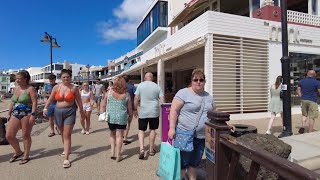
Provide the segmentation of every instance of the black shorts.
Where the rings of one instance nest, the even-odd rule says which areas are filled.
[[[123,125],[115,124],[108,123],[109,128],[111,131],[116,130],[122,130],[126,129],[127,125]]]
[[[148,122],[149,124],[149,129],[152,130],[158,129],[159,125],[159,117],[154,117],[156,118],[139,118],[138,122],[139,126],[139,130],[145,131],[147,130]]]

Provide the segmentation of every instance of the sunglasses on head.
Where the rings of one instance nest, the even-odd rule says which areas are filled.
[[[204,79],[194,79],[191,81],[196,82],[204,82]]]

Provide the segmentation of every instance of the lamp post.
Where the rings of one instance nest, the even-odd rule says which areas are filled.
[[[290,57],[287,55],[289,54],[288,49],[288,43],[287,12],[287,0],[281,0],[281,16],[282,38],[282,56],[281,60],[282,66],[282,71],[283,83],[281,88],[283,92],[283,129],[282,133],[278,136],[279,138],[289,136],[293,135],[292,134],[292,130],[291,109],[291,96],[290,69]]]
[[[80,76],[81,78],[80,74],[81,74],[79,70],[78,75],[78,84],[80,87]]]
[[[87,80],[88,78],[88,84],[89,82],[89,76],[90,70],[89,72],[90,66],[88,63],[86,66],[87,70],[88,69],[87,73],[88,75]]]
[[[52,75],[52,71],[53,67],[52,69],[53,64],[52,59],[52,48],[58,48],[62,47],[58,45],[56,41],[56,38],[52,37],[52,35],[51,35],[46,32],[45,31],[45,35],[44,38],[40,41],[43,42],[50,42],[50,70]]]

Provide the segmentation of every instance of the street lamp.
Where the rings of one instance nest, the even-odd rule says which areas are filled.
[[[81,74],[79,70],[78,75],[78,79],[79,77],[78,82],[79,87],[80,85],[80,76],[81,78],[80,74]]]
[[[289,136],[293,135],[292,130],[291,109],[291,96],[290,69],[290,57],[287,55],[289,54],[288,49],[288,43],[287,12],[287,0],[281,0],[281,16],[282,38],[282,56],[281,60],[282,66],[282,71],[283,83],[281,88],[283,92],[283,129],[282,133],[278,136],[279,138]]]
[[[90,66],[88,63],[86,66],[87,70],[88,69],[87,73],[88,75],[87,80],[88,78],[88,84],[89,82],[89,76],[90,70],[89,72]]]
[[[52,35],[51,35],[46,32],[45,31],[45,35],[44,38],[40,41],[43,42],[50,42],[50,65],[51,75],[52,73],[52,65],[53,67],[52,58],[52,48],[58,48],[62,47],[58,45],[56,41],[56,38],[53,38]]]

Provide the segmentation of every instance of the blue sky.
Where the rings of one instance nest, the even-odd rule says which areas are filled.
[[[8,0],[10,1],[1,0],[0,11],[0,70],[9,69],[26,68],[30,66],[44,66],[50,64],[50,48],[49,43],[43,43],[39,41],[44,37],[44,32],[47,32],[57,39],[58,44],[62,47],[53,49],[53,62],[68,60],[74,63],[97,65],[106,65],[107,60],[114,59],[132,50],[136,47],[136,27],[141,20],[145,12],[153,0],[57,0],[53,1],[45,0]]]

